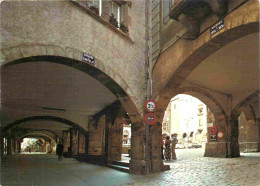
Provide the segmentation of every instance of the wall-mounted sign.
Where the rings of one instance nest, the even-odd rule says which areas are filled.
[[[224,133],[221,131],[220,130],[217,134],[217,137],[220,139],[224,137]]]
[[[218,127],[214,126],[210,128],[210,133],[212,134],[216,134],[217,132],[217,128]]]
[[[95,58],[92,56],[88,54],[84,53],[83,52],[82,60],[93,65],[95,65]]]
[[[156,102],[153,100],[148,100],[147,102],[146,100],[145,106],[145,110],[148,112],[154,112],[156,108]]]
[[[211,134],[211,141],[217,141],[217,134]]]
[[[154,124],[155,123],[157,119],[156,120],[156,115],[153,113],[148,113],[144,116],[146,117],[144,118],[146,123],[150,125]]]
[[[220,30],[224,28],[224,19],[220,21],[216,24],[210,28],[210,34],[213,35],[215,34]]]

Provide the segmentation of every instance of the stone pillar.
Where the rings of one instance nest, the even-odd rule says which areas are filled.
[[[78,149],[79,154],[84,154],[85,153],[85,149],[86,141],[85,134],[80,131],[79,132],[79,136],[78,134],[79,140],[79,146],[78,144],[79,149],[79,151]]]
[[[11,131],[8,131],[7,134],[7,155],[12,155],[12,142],[11,135]]]
[[[259,151],[259,123],[252,119],[248,120],[244,120],[247,118],[243,117],[240,117],[239,120],[239,143],[240,151],[245,152],[255,152]]]
[[[223,114],[221,113],[215,113],[215,118],[212,112],[208,109],[207,118],[207,142],[205,148],[205,152],[204,156],[207,157],[221,157],[225,158],[228,157],[228,145],[227,141],[230,137],[228,136],[230,136],[227,129],[227,122]],[[211,137],[210,128],[214,126],[217,127],[217,131],[220,132],[220,131],[224,133],[224,137],[220,139],[218,137],[216,141],[211,139]]]
[[[240,155],[239,145],[238,140],[238,120],[236,119],[230,119],[229,122],[229,132],[230,130],[229,134],[230,138],[229,150],[230,154],[229,152],[229,157],[233,158],[234,157],[239,157]]]
[[[169,170],[169,166],[165,166],[162,160],[161,154],[162,138],[162,126],[160,122],[156,122],[155,124],[150,127],[151,145],[151,168],[152,172],[159,172],[167,170]]]
[[[108,142],[108,161],[110,162],[115,161],[119,161],[121,160],[122,148],[122,143],[123,127],[122,120],[119,118],[117,118],[114,123],[115,124],[110,123],[109,127]]]
[[[46,141],[44,140],[42,147],[42,152],[48,152],[48,150],[46,148]]]
[[[71,157],[76,156],[74,155],[78,155],[78,130],[73,128],[71,128],[70,131],[70,148],[71,152],[70,153]]]
[[[17,153],[20,153],[21,151],[21,144],[20,140],[17,140]]]
[[[4,139],[2,135],[1,134],[0,141],[1,155],[1,160],[4,156],[4,147],[5,149],[4,143]]]
[[[130,173],[137,174],[147,174],[147,163],[145,159],[145,136],[146,132],[145,131],[145,127],[143,123],[133,123],[131,126],[131,135],[132,133],[131,140],[131,152],[130,169]]]
[[[70,138],[69,131],[67,130],[63,130],[62,133],[63,144],[64,148],[64,152],[65,152],[69,153],[68,148],[70,145]]]
[[[98,119],[98,123],[97,121],[91,121],[89,125],[89,143],[88,154],[90,155],[99,156],[103,156],[105,151],[105,131],[106,123],[105,114]]]

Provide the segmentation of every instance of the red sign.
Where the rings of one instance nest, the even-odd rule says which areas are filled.
[[[217,132],[217,128],[218,127],[214,126],[210,128],[210,133],[212,134],[216,134]]]
[[[219,139],[223,138],[224,137],[224,133],[221,131],[219,131],[217,135]]]
[[[156,108],[156,102],[153,100],[148,100],[147,102],[146,100],[145,106],[145,110],[148,112],[154,112]]]
[[[156,115],[153,113],[147,113],[145,116],[145,122],[150,125],[154,124],[156,121]]]

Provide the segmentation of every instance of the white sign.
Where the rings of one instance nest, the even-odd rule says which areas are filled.
[[[149,101],[146,101],[145,106],[146,111],[149,112],[154,112],[156,108],[156,104],[155,101],[151,100],[147,100]]]

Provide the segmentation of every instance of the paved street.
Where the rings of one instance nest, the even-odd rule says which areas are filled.
[[[42,155],[38,154],[34,155],[29,154],[15,155],[8,157],[6,162],[1,165],[1,183],[3,186],[28,185],[46,185],[50,186],[55,185],[69,185],[73,186],[90,185],[100,186],[107,185],[156,185],[186,185],[214,185],[223,186],[227,185],[242,186],[255,186],[260,185],[260,153],[241,154],[243,157],[230,159],[206,158],[202,157],[203,153],[203,149],[177,149],[177,160],[168,162],[166,163],[171,166],[171,170],[165,172],[152,174],[147,176],[133,175],[121,172],[105,167],[101,167],[90,164],[79,162],[73,159],[67,158],[60,162],[57,160],[57,156],[53,155]]]

